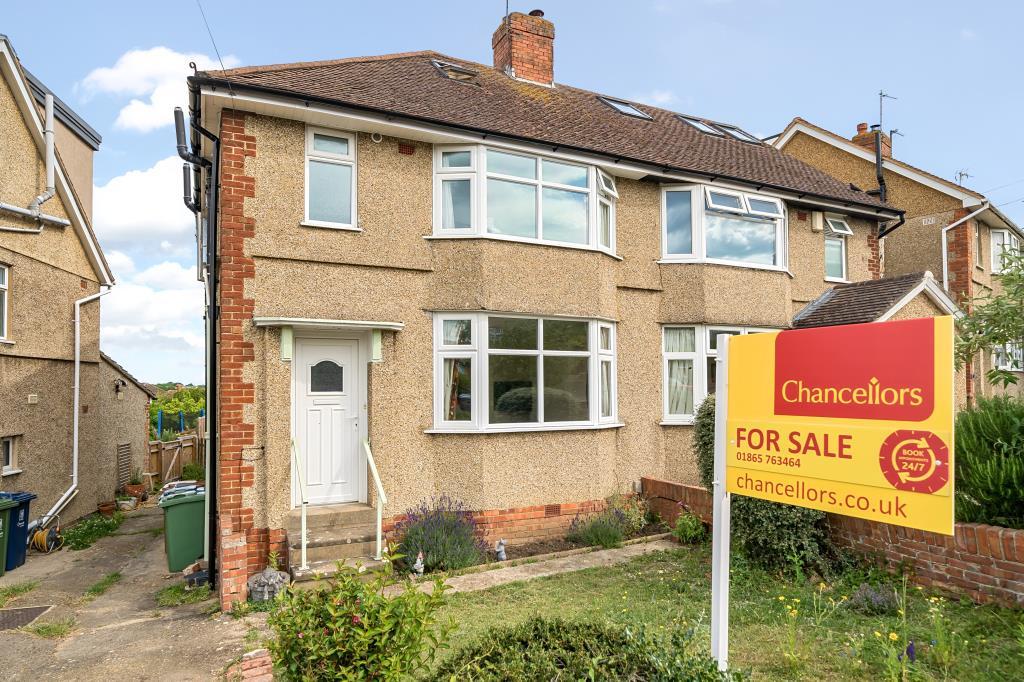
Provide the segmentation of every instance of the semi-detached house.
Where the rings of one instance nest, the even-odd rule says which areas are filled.
[[[554,26],[539,13],[512,14],[493,33],[494,66],[426,52],[202,72],[190,78],[193,128],[181,155],[196,163],[200,191],[191,199],[207,223],[204,245],[214,308],[210,317],[216,480],[214,549],[224,604],[245,597],[245,579],[265,565],[268,551],[286,552],[293,567],[299,562],[299,505],[309,502],[309,558],[315,562],[376,553],[374,511],[381,508],[385,529],[410,506],[444,493],[476,510],[487,534],[521,540],[559,530],[612,492],[633,490],[642,475],[695,482],[691,426],[695,409],[714,388],[713,365],[720,336],[789,327],[795,314],[836,282],[879,277],[879,238],[900,224],[900,211],[768,145],[740,128],[555,83],[553,75]]]

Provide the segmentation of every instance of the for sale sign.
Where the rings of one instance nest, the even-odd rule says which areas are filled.
[[[729,339],[726,449],[726,488],[728,492],[951,535],[953,531],[953,318],[931,318],[737,336]]]

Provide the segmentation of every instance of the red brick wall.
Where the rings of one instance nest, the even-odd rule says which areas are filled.
[[[590,500],[581,502],[531,506],[515,508],[485,510],[473,512],[473,517],[487,542],[494,542],[501,538],[522,543],[564,536],[574,519],[579,515],[587,515],[604,509],[606,505],[605,500]],[[385,519],[383,528],[386,533],[392,533],[400,521],[404,520],[405,514]]]
[[[974,221],[968,221],[947,232],[947,269],[949,293],[955,302],[966,312],[970,312],[970,303],[974,295],[973,275],[975,254]],[[967,363],[964,374],[966,385],[966,396],[969,404],[973,401],[975,390],[973,363]],[[959,209],[954,212],[952,222],[962,219],[969,213],[968,209]]]
[[[246,582],[249,576],[264,569],[269,551],[277,551],[285,562],[288,556],[285,530],[253,527],[253,509],[243,506],[243,490],[253,486],[254,468],[244,457],[246,450],[254,446],[254,425],[245,421],[244,408],[254,402],[254,385],[243,380],[243,367],[254,360],[253,344],[244,338],[244,327],[253,315],[254,301],[244,295],[245,282],[254,277],[254,261],[245,255],[245,240],[254,235],[255,220],[245,214],[244,199],[255,196],[255,179],[245,174],[245,158],[256,155],[255,137],[246,133],[246,113],[225,110],[222,114],[220,136],[221,142],[219,229],[219,312],[217,332],[219,342],[218,477],[217,481],[219,554],[220,565],[219,586],[222,608],[229,609],[233,603],[247,599]]]
[[[228,668],[224,678],[230,682],[242,681],[253,682],[273,682],[273,667],[271,657],[267,649],[257,649],[243,655],[242,659]]]
[[[510,66],[518,78],[545,84],[553,84],[553,65],[554,27],[551,22],[539,17],[513,12],[505,19],[492,36],[492,44],[495,68],[505,70]]]
[[[869,255],[868,262],[868,268],[871,279],[877,279],[881,278],[881,265],[880,242],[878,235],[879,229],[876,225],[868,236]]]
[[[834,540],[841,545],[882,560],[887,568],[894,570],[901,565],[911,565],[913,582],[966,595],[978,602],[993,602],[1024,608],[1024,530],[1002,528],[978,524],[956,523],[954,537],[830,514],[829,522]],[[642,478],[642,492],[667,520],[671,510],[680,508],[678,502],[707,522],[711,522],[711,495],[700,487],[648,478]]]

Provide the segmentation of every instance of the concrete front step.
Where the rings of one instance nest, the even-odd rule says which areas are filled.
[[[335,575],[338,569],[336,560],[328,559],[314,561],[310,558],[308,569],[302,569],[297,564],[291,567],[291,574],[294,582],[310,584],[318,573],[322,577],[329,577]],[[380,570],[385,570],[388,566],[382,561],[377,561],[366,555],[366,557],[350,558],[344,560],[344,565],[354,567],[361,565],[367,579]]]
[[[345,503],[332,505],[307,505],[307,529],[358,526],[369,524],[376,524],[376,509],[370,505],[361,503]],[[301,508],[290,510],[287,526],[290,535],[297,535],[301,527]]]

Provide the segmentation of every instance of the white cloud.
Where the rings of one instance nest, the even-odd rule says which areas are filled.
[[[187,110],[187,96],[186,77],[191,74],[188,62],[195,62],[199,70],[220,69],[220,62],[206,55],[180,53],[166,47],[159,46],[144,50],[131,50],[120,56],[113,66],[94,69],[79,83],[78,88],[87,97],[99,93],[133,97],[131,101],[121,109],[115,122],[116,127],[145,133],[173,123],[173,107],[179,106]],[[225,68],[232,68],[240,63],[236,57],[229,55],[223,59]]]
[[[106,259],[111,268],[114,272],[116,278],[121,278],[132,274],[135,270],[135,266],[131,257],[121,251],[115,250],[105,252]]]
[[[112,179],[106,184],[94,187],[94,223],[97,234],[104,247],[124,252],[151,253],[161,250],[167,253],[184,252],[176,255],[184,255],[193,249],[195,225],[194,215],[183,205],[181,160],[173,156],[163,159],[146,170],[133,170]]]
[[[655,89],[647,93],[633,95],[632,100],[642,103],[660,107],[664,107],[672,103],[677,99],[674,93],[668,90]]]
[[[152,287],[156,289],[178,289],[189,290],[199,285],[196,276],[195,270],[184,266],[176,262],[168,261],[154,265],[139,273],[131,279],[134,283]]]

